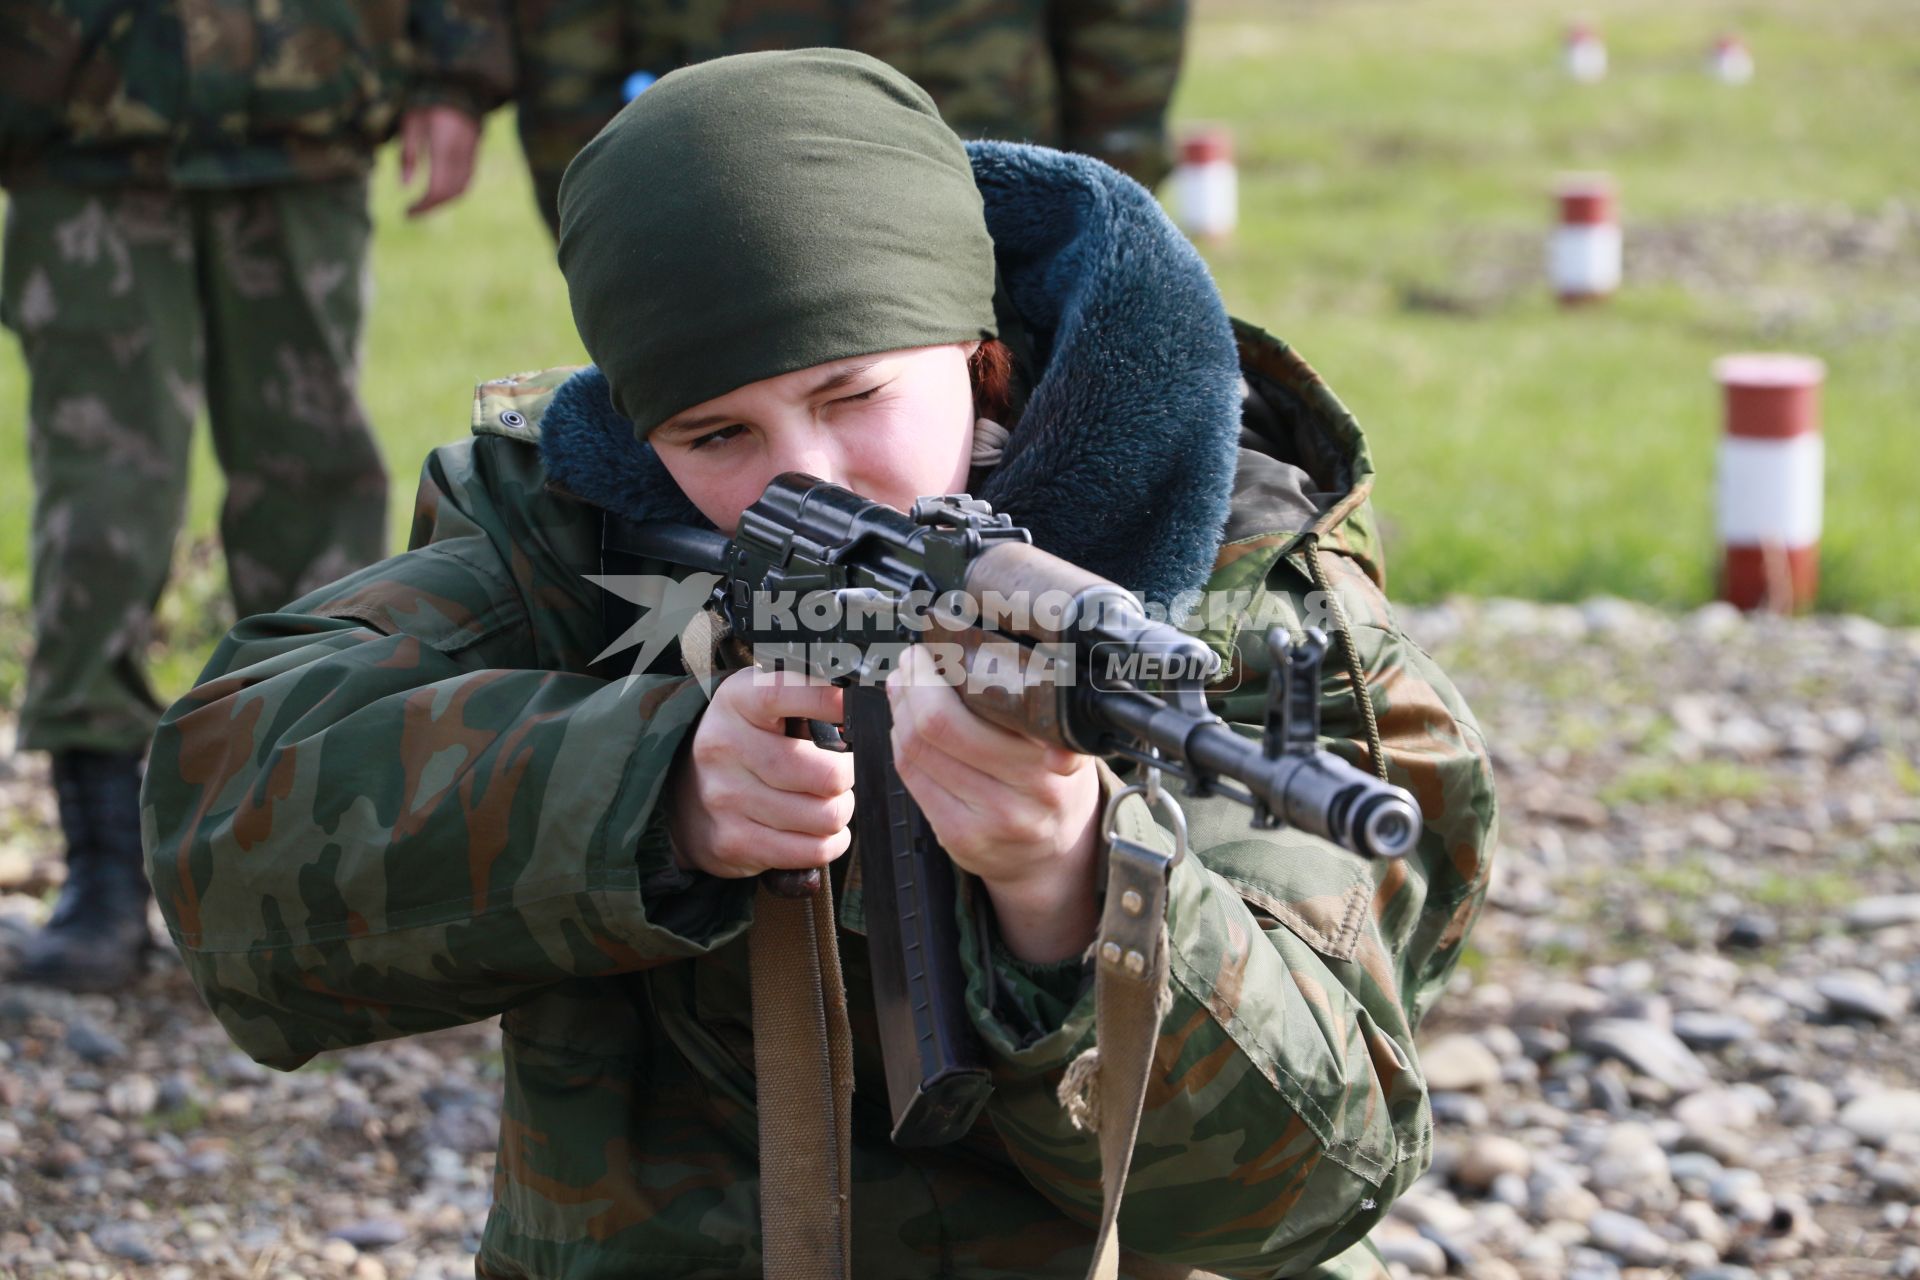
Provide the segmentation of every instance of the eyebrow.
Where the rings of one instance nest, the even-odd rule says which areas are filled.
[[[866,363],[848,366],[817,384],[808,394],[809,398],[844,387],[873,369],[878,362],[872,361]]]
[[[658,428],[656,433],[676,439],[713,426],[730,424],[738,420],[738,414],[711,414],[691,419],[673,421]],[[865,363],[847,366],[823,380],[808,391],[805,397],[810,399],[846,386],[874,368],[880,362],[870,361]]]

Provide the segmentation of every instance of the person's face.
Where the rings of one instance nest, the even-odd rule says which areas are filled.
[[[957,492],[966,487],[975,415],[967,362],[975,344],[954,344],[881,353],[836,361],[752,383],[678,413],[647,436],[681,490],[716,527],[731,535],[742,512],[784,471],[806,472],[906,512],[917,497]]]

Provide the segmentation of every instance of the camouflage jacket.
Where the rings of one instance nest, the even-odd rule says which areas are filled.
[[[223,187],[348,176],[367,170],[373,148],[391,133],[403,107],[448,102],[478,115],[502,101],[513,86],[513,56],[504,0],[310,0],[270,5],[234,0],[0,0],[0,180],[9,185],[39,179],[81,184],[163,184],[192,187]]]
[[[823,46],[854,48],[888,61],[930,92],[949,124],[964,137],[1026,141],[1092,154],[1152,186],[1169,168],[1165,116],[1179,70],[1187,12],[1187,0],[920,0],[908,5],[870,0],[519,0],[514,11],[521,80],[517,93],[518,124],[543,215],[557,228],[557,187],[568,161],[622,107],[624,83],[638,70],[658,76],[686,64],[732,53]]]
[[[291,1069],[324,1050],[501,1015],[507,1078],[494,1204],[480,1269],[490,1277],[759,1276],[755,1098],[746,959],[751,889],[675,870],[658,815],[664,776],[705,700],[668,652],[632,679],[602,679],[589,669],[608,638],[598,587],[604,517],[551,447],[596,412],[608,420],[602,469],[621,474],[624,439],[595,371],[558,371],[481,386],[470,440],[435,451],[425,466],[410,551],[234,630],[156,736],[144,794],[151,877],[187,969],[232,1037],[260,1062]],[[1265,626],[1340,625],[1345,647],[1321,688],[1328,745],[1366,768],[1376,763],[1420,800],[1428,827],[1414,857],[1372,865],[1300,832],[1251,830],[1246,810],[1222,799],[1186,800],[1192,851],[1171,880],[1172,985],[1121,1222],[1129,1276],[1188,1266],[1227,1276],[1382,1275],[1364,1236],[1429,1162],[1431,1121],[1413,1031],[1450,972],[1484,893],[1494,814],[1487,757],[1469,712],[1433,662],[1398,629],[1382,590],[1369,455],[1356,423],[1301,359],[1259,330],[1218,323],[1227,383],[1180,368],[1215,337],[1206,316],[1186,316],[1179,342],[1145,342],[1180,315],[1177,296],[1114,346],[1075,330],[1089,314],[1128,331],[1126,281],[1162,268],[1177,236],[1135,226],[1081,260],[1118,280],[1052,313],[1008,242],[1002,169],[983,188],[1023,359],[1040,367],[1005,459],[977,487],[1097,571],[1202,551],[1192,622],[1232,665],[1216,709],[1243,723],[1262,716]],[[844,901],[842,948],[855,1042],[853,1217],[858,1274],[894,1277],[1076,1277],[1083,1274],[1099,1204],[1097,1149],[1054,1099],[1061,1071],[1091,1038],[1091,993],[1081,965],[1027,966],[999,947],[965,887],[957,904],[972,1017],[991,1055],[996,1088],[983,1119],[953,1148],[907,1151],[892,1147],[857,897]],[[1190,542],[1191,430],[1223,402],[1222,521]],[[1072,511],[1020,505],[1022,486],[1064,484],[1082,495]],[[632,515],[633,477],[624,475],[595,498]],[[1109,197],[1150,198],[1111,174]],[[1190,411],[1167,417],[1149,387]]]

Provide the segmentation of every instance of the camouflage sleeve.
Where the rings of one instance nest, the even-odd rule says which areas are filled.
[[[1191,828],[1191,854],[1173,872],[1170,897],[1172,1008],[1163,1021],[1121,1220],[1123,1247],[1149,1257],[1234,1277],[1298,1275],[1356,1245],[1429,1163],[1431,1118],[1413,1039],[1419,1014],[1443,982],[1484,893],[1485,856],[1492,841],[1493,803],[1487,756],[1470,715],[1432,661],[1396,631],[1384,626],[1354,630],[1394,781],[1417,794],[1429,823],[1421,847],[1406,861],[1371,864],[1300,832],[1252,830],[1245,809],[1224,800],[1182,800]],[[1091,1225],[1099,1212],[1098,1151],[1092,1134],[1074,1130],[1054,1096],[1063,1068],[1091,1043],[1093,1006],[1087,990],[1041,1035],[1025,1024],[1062,1008],[1058,976],[999,962],[991,974],[971,965],[969,1002],[997,1063],[991,1118],[1026,1178],[1066,1213]],[[1328,675],[1322,698],[1333,750],[1364,763],[1364,737],[1344,671]],[[1226,714],[1246,720],[1242,698]]]
[[[656,811],[664,774],[705,699],[690,678],[644,677],[611,682],[566,671],[552,632],[573,606],[557,543],[582,541],[580,529],[512,527],[487,498],[495,484],[538,478],[532,463],[490,477],[486,463],[525,446],[486,439],[438,451],[426,466],[415,548],[272,614],[245,620],[220,646],[198,686],[166,713],[154,742],[143,800],[151,878],[170,932],[206,1002],[241,1048],[266,1064],[290,1069],[322,1050],[487,1018],[564,979],[631,970],[717,948],[746,929],[750,900],[726,882],[675,877]]]
[[[1050,17],[1050,37],[1061,86],[1062,147],[1099,157],[1150,187],[1160,182],[1171,166],[1165,119],[1179,71],[1188,12],[1187,0],[1053,0]]]
[[[507,100],[514,90],[516,74],[513,36],[509,18],[510,0],[411,0],[408,13],[408,35],[412,58],[403,106],[409,108],[427,105],[452,105],[478,118]]]

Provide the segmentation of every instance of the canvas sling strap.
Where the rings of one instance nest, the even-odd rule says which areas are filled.
[[[749,934],[750,992],[758,1111],[763,1275],[770,1280],[847,1280],[851,1273],[851,1108],[853,1069],[845,990],[838,955],[834,902],[830,878],[822,875],[817,891],[799,898],[772,893],[764,877],[756,890],[753,925]],[[683,665],[709,691],[745,658],[721,615],[708,608],[695,614],[679,636]]]
[[[853,1073],[845,991],[838,959],[831,884],[824,876],[818,891],[804,898],[779,897],[762,885],[757,892],[749,944],[754,1051],[758,1093],[763,1274],[770,1280],[845,1280],[851,1273],[851,1157],[850,1114]]]
[[[1069,1065],[1058,1094],[1073,1123],[1098,1135],[1103,1208],[1088,1280],[1117,1280],[1121,1258],[1117,1222],[1162,1021],[1170,1004],[1167,916],[1170,874],[1186,852],[1186,826],[1179,806],[1161,791],[1159,770],[1148,769],[1144,781],[1114,791],[1102,819],[1107,865],[1103,912],[1095,944],[1095,1044]],[[1123,809],[1123,802],[1133,794],[1145,798],[1148,812],[1159,808],[1168,814],[1174,837],[1173,851],[1162,851],[1145,834],[1152,823]],[[1187,1269],[1148,1265],[1155,1277],[1186,1276]],[[1129,1259],[1129,1271],[1138,1270],[1140,1260]]]

